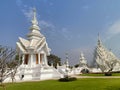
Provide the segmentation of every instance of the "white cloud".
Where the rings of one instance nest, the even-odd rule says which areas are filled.
[[[61,32],[63,36],[64,37],[68,40],[71,40],[72,39],[72,35],[70,31],[69,29],[68,31],[68,29],[64,27],[64,28],[61,29]]]
[[[120,47],[120,41],[119,43],[120,37],[120,20],[118,20],[116,21],[109,25],[109,26],[106,33],[106,37],[107,37],[104,42],[106,46],[108,49],[112,49],[112,50],[117,56],[118,57],[119,57]]]
[[[108,37],[112,37],[120,33],[120,20],[117,21],[111,24],[108,28],[107,33]]]
[[[37,18],[39,23],[40,29],[41,27],[41,32],[53,40],[57,39],[55,38],[59,39],[60,37],[60,36],[64,39],[71,40],[72,36],[72,33],[66,28],[64,28],[60,27],[62,28],[57,28],[52,22],[48,20],[49,21],[43,20],[41,19],[39,14],[37,11]],[[25,4],[24,4],[22,0],[16,0],[16,3],[27,19],[29,23],[31,21],[33,14],[33,7],[29,6]],[[54,4],[52,2],[48,2],[48,0],[45,0],[42,2],[47,3],[51,6]]]
[[[28,20],[32,20],[31,19],[33,15],[33,8],[31,7],[27,8],[29,9],[24,9],[26,8],[22,9],[23,14],[27,17]]]
[[[32,20],[31,19],[33,15],[33,7],[31,7],[25,4],[24,5],[22,0],[16,0],[16,2],[17,6],[18,6],[25,16],[25,18],[26,16],[28,20]]]
[[[33,16],[33,7],[29,6],[25,4],[23,4],[22,0],[16,0],[16,3],[21,10],[25,16],[25,18],[26,16],[29,22],[32,18]],[[49,30],[47,29],[54,30],[55,28],[55,26],[50,22],[43,20],[39,20],[40,15],[37,13],[37,16],[39,24],[42,29]],[[47,0],[43,0],[43,2],[47,2]],[[52,4],[54,3],[49,3]]]
[[[44,28],[42,29],[51,28],[52,30],[55,29],[55,26],[51,23],[44,20],[39,20],[39,23],[40,27]]]
[[[48,36],[49,40],[54,41],[54,43],[57,39],[55,38],[58,38],[58,34],[59,34],[57,30],[55,25],[48,21],[42,20],[37,21],[39,22],[40,30],[41,28],[41,33],[43,33],[47,38]]]

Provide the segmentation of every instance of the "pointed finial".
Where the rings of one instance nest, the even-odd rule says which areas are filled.
[[[83,52],[80,52],[80,56],[83,56]]]
[[[67,60],[68,58],[68,53],[65,53],[66,57]]]
[[[100,40],[100,36],[98,32],[98,40]]]
[[[40,26],[39,28],[38,23],[36,15],[36,8],[33,8],[33,17],[31,21],[32,25],[30,28],[30,30],[40,30]]]
[[[33,19],[36,19],[36,8],[34,6],[33,11]]]
[[[36,8],[34,6],[33,11],[36,12]]]
[[[68,57],[68,53],[65,53],[66,57],[66,66],[68,67],[69,66]]]
[[[33,8],[33,15],[32,24],[34,25],[38,25],[38,22],[36,16],[36,8]]]
[[[83,60],[85,60],[84,55],[81,51],[80,56],[80,61]]]
[[[99,33],[98,34],[98,45],[101,45],[101,41]]]

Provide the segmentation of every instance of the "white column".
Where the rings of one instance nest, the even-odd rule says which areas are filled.
[[[19,63],[20,65],[21,54],[19,52]]]
[[[32,68],[33,64],[33,54],[29,55],[32,57],[30,57],[31,65],[30,65]]]
[[[44,54],[44,61],[45,65],[49,65],[47,63],[47,57],[45,53]]]
[[[45,65],[44,57],[44,53],[42,53],[42,64]]]
[[[42,64],[40,62],[40,53],[38,53],[38,64]]]
[[[22,64],[24,64],[25,55],[22,55]]]

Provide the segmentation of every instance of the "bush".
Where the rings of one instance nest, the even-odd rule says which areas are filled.
[[[74,81],[78,79],[74,77],[66,77],[64,78],[60,78],[59,81],[64,82]]]
[[[105,76],[112,76],[112,73],[111,72],[107,72],[106,71]]]

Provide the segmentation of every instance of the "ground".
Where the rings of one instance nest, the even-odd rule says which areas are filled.
[[[76,81],[68,82],[60,82],[57,80],[51,80],[41,81],[31,82],[15,83],[10,83],[6,84],[6,90],[120,90],[120,78],[113,78],[115,79],[111,78],[80,78]],[[0,90],[2,90],[2,88],[0,88]]]

